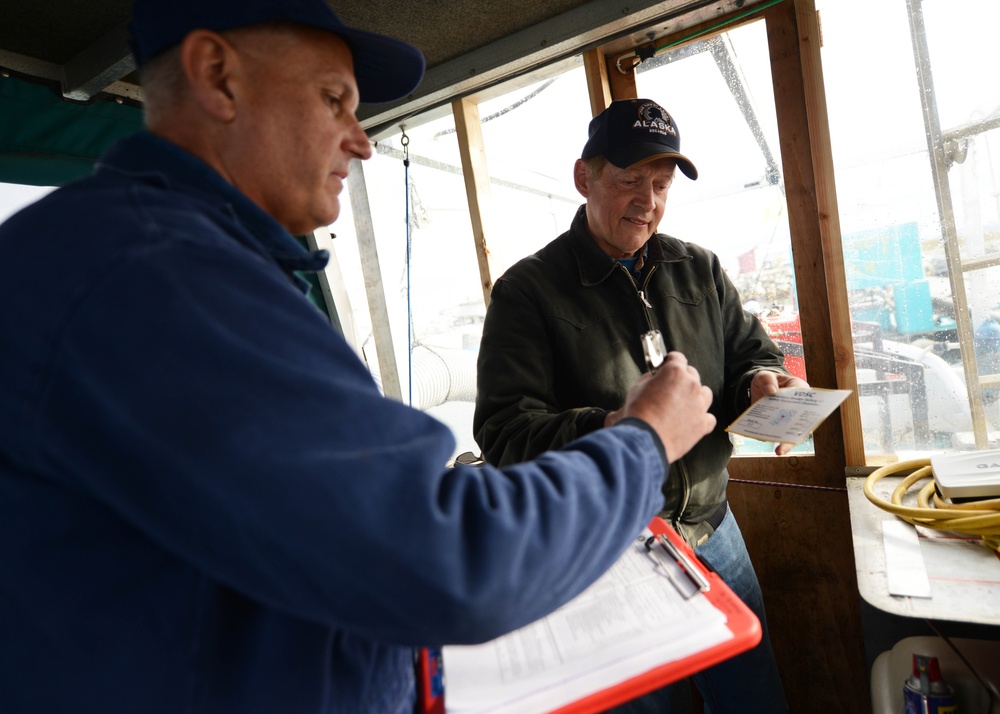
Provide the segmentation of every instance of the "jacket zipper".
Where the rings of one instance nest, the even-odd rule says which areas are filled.
[[[676,466],[681,482],[681,498],[679,506],[675,511],[672,517],[672,525],[676,526],[685,510],[690,499],[690,485],[685,465],[678,461],[669,465],[672,472]],[[653,265],[647,273],[641,287],[636,282],[627,268],[620,266],[626,274],[636,290],[638,296],[644,307],[643,312],[650,331],[657,329],[653,322],[651,314],[652,306],[646,296],[645,291],[651,276],[657,266]]]
[[[643,313],[649,330],[652,331],[656,329],[651,316],[652,305],[648,300],[645,294],[645,289],[653,272],[654,272],[657,266],[655,265],[651,267],[646,276],[641,287],[636,282],[631,273],[626,267],[619,264],[619,266],[627,276],[635,289],[638,296],[643,306]]]

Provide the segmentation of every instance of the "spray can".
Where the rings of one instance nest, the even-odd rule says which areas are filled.
[[[943,679],[937,658],[932,656],[913,654],[912,665],[912,674],[904,684],[903,696],[905,714],[958,714],[959,709],[952,689]]]

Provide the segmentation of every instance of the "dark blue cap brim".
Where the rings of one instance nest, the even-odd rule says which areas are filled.
[[[360,101],[370,103],[391,102],[405,97],[414,91],[422,79],[425,69],[425,60],[423,54],[413,46],[392,38],[359,30],[345,28],[334,32],[348,44],[353,56],[355,77],[358,84]]]
[[[662,158],[674,159],[681,170],[689,179],[696,180],[698,176],[697,168],[687,157],[677,152],[665,150],[663,143],[635,143],[616,149],[610,150],[604,153],[604,157],[612,164],[620,168],[626,168]]]

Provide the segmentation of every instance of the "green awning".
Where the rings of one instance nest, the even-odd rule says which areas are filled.
[[[142,109],[107,99],[98,99],[88,104],[66,101],[55,88],[26,81],[14,76],[0,77],[0,182],[44,186],[58,186],[90,173],[95,161],[116,140],[143,128]]]
[[[115,140],[143,129],[142,109],[100,98],[86,105],[63,99],[57,90],[49,86],[26,81],[13,76],[0,77],[0,182],[41,186],[59,186],[91,173],[94,163]],[[324,303],[316,274],[302,274],[312,287],[308,298],[339,327],[339,320]]]

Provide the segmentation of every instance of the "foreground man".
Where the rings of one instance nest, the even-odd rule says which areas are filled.
[[[132,25],[133,49],[144,78],[148,131],[118,143],[101,159],[93,176],[55,192],[0,226],[0,629],[0,708],[11,712],[370,713],[415,711],[414,646],[484,641],[526,624],[568,601],[605,571],[662,505],[661,486],[669,465],[714,427],[709,392],[679,353],[630,391],[621,423],[516,468],[443,467],[456,446],[448,428],[420,412],[381,397],[368,371],[303,294],[297,271],[318,270],[326,256],[306,253],[292,237],[334,221],[349,162],[372,154],[355,114],[358,102],[394,100],[412,91],[423,73],[423,57],[411,46],[343,27],[322,0],[139,0]]]
[[[716,428],[673,466],[664,486],[665,506],[662,514],[760,618],[765,636],[757,648],[694,676],[710,714],[775,714],[786,710],[782,687],[768,637],[761,592],[739,528],[726,502],[727,464],[733,447],[724,428],[754,401],[783,387],[806,385],[783,369],[783,356],[755,317],[742,310],[740,297],[712,251],[657,232],[677,168],[692,180],[698,177],[694,164],[680,152],[680,133],[669,112],[650,99],[617,100],[590,122],[588,139],[574,167],[575,185],[585,200],[568,231],[509,269],[496,283],[486,315],[479,359],[475,433],[487,462],[500,465],[522,461],[618,423],[630,384],[648,368],[639,335],[656,330],[669,347],[685,353],[713,394]],[[667,711],[669,693],[662,691],[626,706],[628,712]],[[785,455],[792,445],[782,443],[775,452]]]

